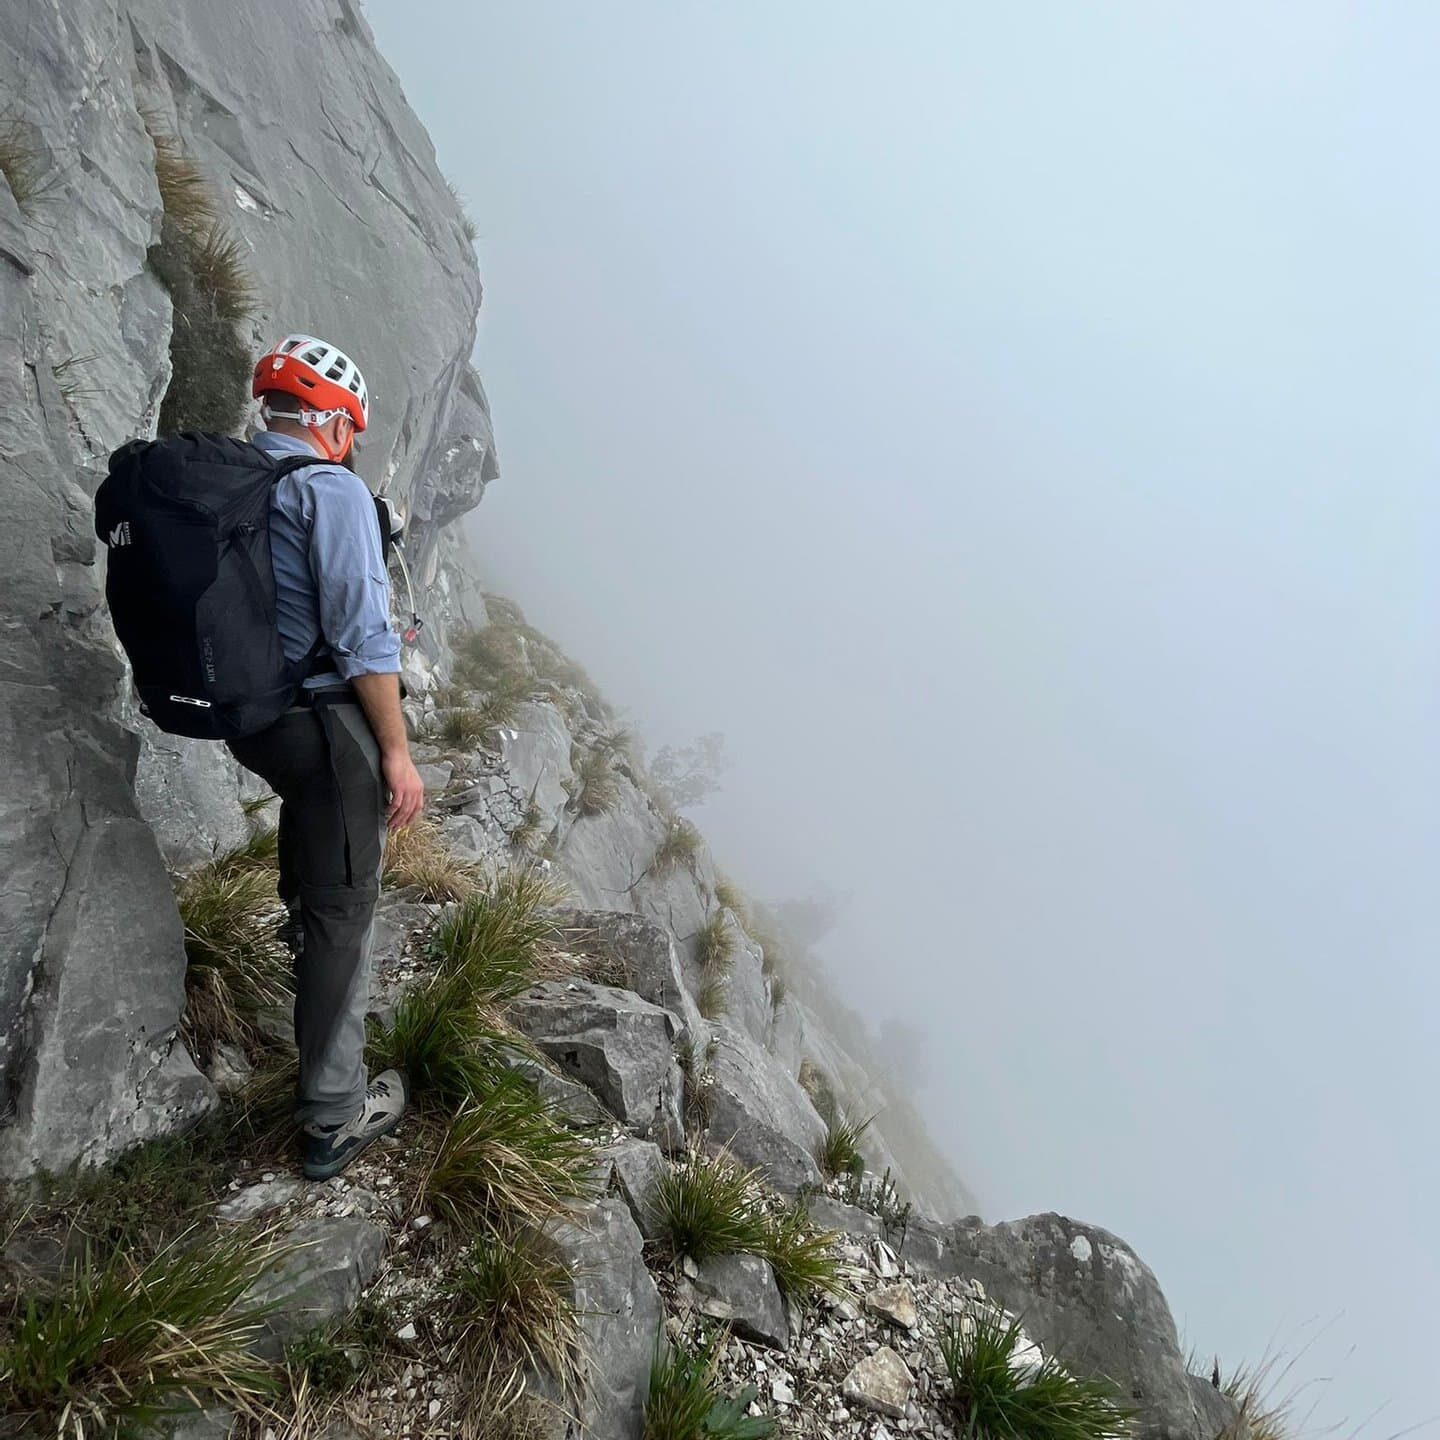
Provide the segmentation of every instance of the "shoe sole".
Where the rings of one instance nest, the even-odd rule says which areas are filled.
[[[305,1178],[311,1180],[323,1180],[331,1178],[339,1174],[356,1160],[372,1142],[393,1132],[398,1126],[404,1114],[403,1110],[383,1127],[367,1137],[343,1159],[322,1165],[313,1165],[307,1162],[302,1164],[302,1172]]]

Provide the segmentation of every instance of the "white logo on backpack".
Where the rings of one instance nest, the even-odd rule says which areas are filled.
[[[108,547],[113,548],[130,545],[132,543],[130,521],[123,521],[110,531],[107,543]]]

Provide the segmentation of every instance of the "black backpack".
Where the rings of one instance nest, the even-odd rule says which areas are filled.
[[[224,436],[188,433],[170,439],[132,442],[115,451],[95,499],[95,531],[108,548],[106,594],[116,633],[130,660],[143,711],[162,731],[195,738],[234,739],[265,729],[294,702],[299,684],[316,669],[323,638],[298,662],[286,660],[276,625],[276,598],[269,534],[271,495],[276,482],[296,468],[327,462],[315,454],[275,457],[250,444]]]

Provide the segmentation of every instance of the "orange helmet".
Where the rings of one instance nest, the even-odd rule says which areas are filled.
[[[269,392],[280,392],[294,397],[302,403],[298,413],[273,412],[281,418],[296,419],[312,430],[340,414],[349,416],[357,433],[366,430],[369,410],[368,392],[363,375],[351,359],[336,347],[307,334],[288,335],[256,363],[252,381],[252,394],[256,399]],[[267,420],[272,418],[268,405],[261,410]]]

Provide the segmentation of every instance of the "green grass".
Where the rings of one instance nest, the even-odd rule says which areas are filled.
[[[442,1313],[455,1343],[452,1362],[463,1388],[507,1386],[517,1372],[544,1372],[559,1382],[565,1392],[577,1390],[583,1366],[577,1317],[574,1307],[574,1277],[566,1262],[533,1231],[517,1229],[482,1235],[447,1263]]]
[[[248,406],[252,359],[245,324],[256,308],[257,296],[248,267],[248,247],[221,224],[209,186],[202,173],[174,136],[161,132],[152,116],[148,122],[155,150],[155,172],[163,209],[159,241],[148,250],[148,265],[172,297],[172,321],[170,348],[171,379],[161,404],[158,429],[162,435],[191,430],[233,432],[238,429]]]
[[[465,973],[478,1004],[494,1007],[504,1006],[540,978],[544,953],[560,942],[560,931],[552,910],[562,897],[555,884],[534,868],[516,868],[499,874],[484,890],[468,897],[444,917],[433,933],[428,947],[432,960],[443,973]]]
[[[464,1229],[504,1233],[506,1226],[517,1222],[536,1223],[561,1214],[571,1202],[588,1194],[590,1187],[590,1150],[584,1140],[564,1127],[521,1075],[511,1073],[499,1077],[461,1109],[447,1129],[421,1187],[421,1200]]]
[[[457,857],[446,844],[437,824],[423,817],[401,830],[390,832],[386,844],[382,882],[386,887],[396,889],[415,887],[420,891],[422,900],[433,903],[460,901],[473,894],[480,882],[480,872],[476,866]]]
[[[466,975],[440,974],[408,992],[397,1006],[390,1028],[372,1031],[370,1043],[371,1069],[400,1068],[408,1074],[412,1096],[424,1107],[451,1112],[487,1090],[505,1072],[507,1056],[528,1049],[528,1043],[491,1013],[478,1006]]]
[[[696,960],[708,976],[723,979],[729,975],[733,966],[736,944],[736,940],[723,912],[717,912],[701,926],[695,935],[695,948]]]
[[[41,1176],[34,1189],[27,1228],[64,1232],[70,1247],[90,1245],[103,1254],[119,1248],[133,1254],[152,1254],[162,1246],[167,1235],[191,1227],[216,1201],[233,1175],[239,1146],[225,1123],[212,1119],[183,1135],[156,1138],[131,1148],[103,1168],[74,1167],[60,1174]]]
[[[859,1142],[873,1122],[873,1116],[863,1121],[852,1121],[837,1113],[827,1119],[827,1134],[817,1147],[815,1157],[823,1173],[829,1178],[864,1172],[864,1161],[858,1147]]]
[[[839,1293],[838,1271],[830,1250],[836,1237],[812,1226],[801,1203],[776,1211],[765,1199],[755,1173],[740,1166],[728,1155],[707,1156],[694,1151],[659,1180],[651,1204],[660,1241],[672,1260],[687,1256],[698,1263],[716,1256],[743,1253],[758,1255],[769,1262],[784,1293],[801,1300],[817,1291]]]
[[[14,1422],[30,1421],[57,1434],[92,1435],[151,1421],[187,1391],[246,1412],[275,1389],[273,1372],[255,1359],[249,1347],[266,1312],[246,1303],[245,1294],[274,1254],[251,1233],[241,1231],[196,1245],[194,1234],[178,1237],[142,1266],[132,1263],[123,1249],[114,1249],[102,1264],[88,1257],[53,1294],[18,1300],[0,1346],[0,1375],[6,1376],[6,1415]]]
[[[759,1252],[770,1262],[780,1289],[788,1296],[801,1301],[818,1292],[839,1295],[842,1291],[836,1262],[830,1251],[838,1237],[833,1233],[820,1230],[809,1221],[802,1201],[776,1214],[767,1215],[763,1245]]]
[[[664,1352],[658,1347],[652,1366],[643,1415],[642,1440],[768,1440],[776,1425],[769,1416],[752,1417],[746,1412],[758,1393],[752,1385],[731,1398],[719,1393],[716,1386],[719,1364],[727,1337],[722,1329],[693,1349],[677,1343]]]
[[[259,1044],[254,1024],[254,1013],[261,1007],[286,1003],[291,995],[289,955],[274,937],[274,924],[278,906],[273,873],[254,861],[252,843],[194,871],[177,883],[177,902],[184,928],[186,1005],[181,1028],[187,1045],[203,1064],[218,1043],[231,1043],[253,1051]]]
[[[1007,1437],[1011,1440],[1107,1440],[1127,1434],[1133,1412],[1121,1404],[1116,1388],[1107,1380],[1075,1377],[1052,1356],[1046,1355],[1038,1366],[1017,1363],[1021,1338],[1021,1323],[985,1306],[949,1319],[938,1340],[948,1382],[947,1402],[960,1433],[968,1437]]]
[[[666,830],[651,860],[650,871],[657,876],[667,874],[681,866],[693,870],[703,845],[702,837],[696,827],[689,821],[679,816],[673,816],[668,821]]]
[[[607,750],[597,748],[584,751],[577,762],[572,755],[572,766],[575,776],[571,789],[572,802],[581,816],[591,818],[608,813],[618,804],[620,795],[617,777],[612,764],[612,756]]]
[[[730,1253],[763,1253],[767,1230],[755,1175],[726,1156],[711,1157],[693,1152],[661,1178],[655,1188],[653,1203],[656,1224],[668,1252],[674,1259],[687,1256],[697,1262]]]

